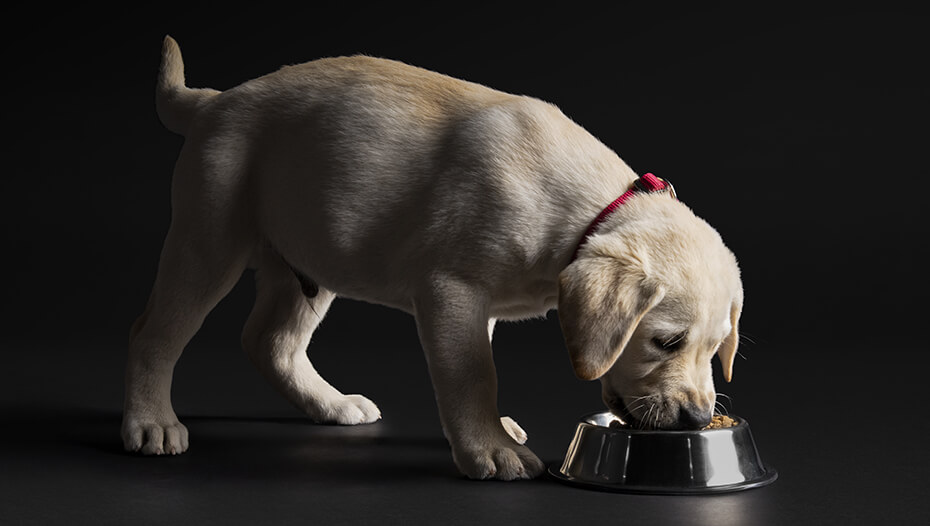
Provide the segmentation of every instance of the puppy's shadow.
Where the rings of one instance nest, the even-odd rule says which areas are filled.
[[[385,421],[357,426],[319,425],[300,417],[247,418],[231,417],[186,417],[186,421],[193,438],[190,452],[209,460],[215,460],[217,466],[232,475],[246,473],[250,476],[293,477],[303,479],[317,479],[334,483],[342,480],[397,481],[408,479],[457,476],[448,444],[437,428],[434,433],[404,429]]]
[[[318,425],[299,417],[179,416],[191,432],[191,446],[188,452],[179,456],[155,458],[124,452],[120,437],[121,416],[118,412],[92,409],[51,410],[46,408],[7,412],[6,423],[29,432],[3,440],[16,448],[48,456],[66,456],[83,461],[94,459],[110,465],[139,470],[140,474],[170,471],[177,476],[281,480],[291,478],[307,482],[338,484],[361,480],[398,482],[440,478],[447,480],[459,477],[451,458],[449,447],[439,430],[409,429],[382,421],[372,424],[353,426]]]

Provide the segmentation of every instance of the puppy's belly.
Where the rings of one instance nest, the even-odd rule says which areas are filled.
[[[437,267],[448,268],[448,259],[437,265],[437,256],[423,256],[431,251],[414,251],[405,249],[424,240],[399,243],[382,243],[377,241],[366,245],[363,240],[333,244],[327,233],[302,228],[300,235],[271,235],[270,242],[289,265],[317,285],[334,292],[340,296],[383,305],[413,313],[416,297],[429,285],[430,276],[436,276]],[[471,275],[486,278],[474,282],[475,287],[484,289],[490,300],[490,317],[506,320],[518,320],[542,316],[557,305],[558,282],[540,272],[499,261],[483,260],[481,264],[459,269],[458,275]]]
[[[491,311],[491,317],[503,320],[522,320],[544,316],[548,311],[557,308],[557,283],[544,279],[537,279],[523,284],[518,277],[514,276],[512,282],[518,285],[523,285],[518,289],[512,289],[499,291],[492,296]]]
[[[283,250],[276,248],[289,265],[297,272],[317,286],[332,291],[339,296],[387,306],[399,309],[409,313],[413,313],[412,288],[404,276],[390,275],[384,271],[383,265],[377,265],[376,253],[350,258],[335,255],[333,251],[319,245],[302,246],[296,249],[285,246]]]
[[[552,302],[548,299],[536,305],[515,305],[493,306],[490,317],[501,320],[512,321],[528,320],[529,319],[543,317],[548,311],[552,310],[556,307],[554,297]]]
[[[348,199],[337,199],[328,194],[318,194],[304,200],[312,206],[300,206],[283,195],[265,215],[265,238],[288,263],[315,283],[342,296],[413,312],[415,298],[438,276],[437,271],[449,273],[458,277],[470,276],[474,286],[484,290],[489,298],[490,316],[500,319],[524,319],[537,317],[556,307],[558,291],[558,270],[554,263],[537,259],[529,265],[514,241],[510,241],[506,252],[483,245],[482,238],[503,239],[504,234],[495,235],[495,224],[479,224],[441,236],[431,235],[432,226],[423,220],[423,206],[396,196],[387,203],[373,204],[370,212],[358,207],[343,205]],[[398,202],[408,205],[399,214],[387,214]]]
[[[355,258],[345,258],[328,259],[324,257],[309,256],[305,259],[287,260],[295,269],[319,286],[334,292],[339,296],[387,306],[413,314],[415,301],[419,290],[425,283],[422,277],[431,275],[433,269],[422,264],[392,265],[386,262],[377,265],[377,250]],[[539,279],[524,281],[519,271],[508,276],[500,275],[509,282],[507,289],[490,287],[487,291],[490,296],[490,317],[503,320],[521,320],[543,316],[557,306],[557,282]],[[385,272],[389,267],[394,267],[394,272]],[[476,283],[477,288],[489,285]]]

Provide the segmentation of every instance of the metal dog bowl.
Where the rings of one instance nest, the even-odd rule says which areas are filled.
[[[588,488],[621,492],[655,494],[708,494],[738,491],[767,485],[777,479],[777,472],[769,466],[764,465],[759,456],[748,424],[745,419],[731,415],[738,424],[729,428],[687,431],[640,430],[624,427],[610,427],[611,422],[619,420],[611,412],[603,412],[584,416],[578,425],[562,464],[554,463],[549,468],[549,474],[563,482]]]

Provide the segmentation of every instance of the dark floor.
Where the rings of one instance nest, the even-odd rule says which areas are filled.
[[[694,524],[928,524],[930,508],[926,495],[930,458],[925,440],[930,428],[922,411],[922,373],[901,350],[877,349],[886,355],[897,352],[893,368],[871,348],[850,349],[840,361],[810,345],[790,346],[760,343],[744,346],[733,383],[720,388],[732,397],[731,411],[750,420],[762,458],[779,471],[779,479],[768,487],[733,494],[701,497],[639,496],[595,492],[564,486],[548,478],[516,483],[468,481],[457,474],[439,426],[424,362],[411,335],[414,327],[407,317],[376,309],[368,313],[398,326],[381,332],[378,352],[371,350],[366,335],[327,334],[321,330],[312,351],[319,370],[346,391],[365,393],[379,404],[385,418],[377,424],[355,427],[320,426],[309,423],[272,392],[250,368],[232,334],[206,341],[220,322],[209,324],[183,357],[176,374],[174,404],[193,436],[190,452],[175,458],[145,458],[122,453],[119,439],[122,348],[70,349],[5,345],[0,456],[0,524],[539,524],[543,523]],[[503,414],[512,414],[531,435],[528,444],[548,463],[563,456],[578,415],[600,409],[596,384],[575,381],[558,338],[558,325],[551,320],[500,326],[495,338]]]

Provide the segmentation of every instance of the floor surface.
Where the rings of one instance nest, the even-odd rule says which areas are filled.
[[[397,322],[397,328],[380,335],[382,349],[372,352],[363,335],[321,335],[311,350],[318,368],[336,385],[367,394],[379,404],[385,418],[376,424],[353,427],[312,425],[266,386],[241,352],[228,352],[236,338],[196,339],[178,365],[174,389],[175,408],[192,433],[190,452],[174,458],[146,458],[122,452],[119,439],[122,349],[75,349],[71,354],[21,348],[4,372],[3,432],[0,436],[0,524],[554,524],[558,523],[679,524],[927,524],[930,514],[926,493],[930,459],[924,440],[930,430],[925,415],[914,410],[922,391],[918,366],[885,371],[866,349],[853,349],[841,363],[812,347],[788,347],[759,343],[744,346],[733,384],[717,387],[732,396],[731,411],[750,420],[762,458],[780,472],[777,482],[764,488],[717,496],[642,496],[606,493],[568,487],[546,477],[526,482],[475,482],[458,475],[439,426],[424,361],[411,335],[412,321],[377,308],[366,314]],[[512,415],[531,434],[528,444],[547,462],[557,462],[564,453],[578,415],[600,409],[597,385],[573,378],[553,319],[499,327],[495,339],[502,413]],[[203,330],[208,335],[226,321],[217,321]]]

